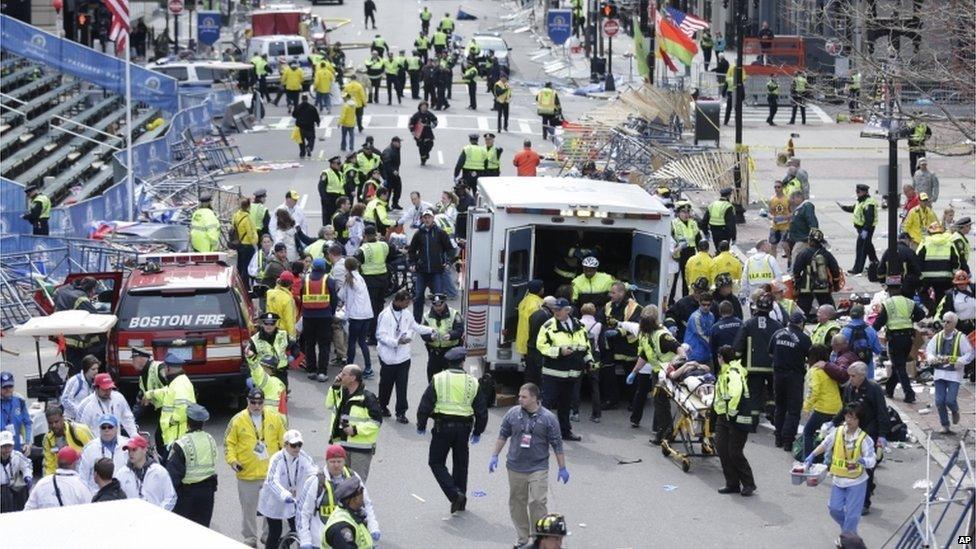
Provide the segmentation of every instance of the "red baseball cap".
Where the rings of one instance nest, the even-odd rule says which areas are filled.
[[[326,459],[341,458],[345,459],[347,456],[345,449],[341,446],[337,444],[332,444],[327,448]]]
[[[94,385],[103,390],[110,389],[115,389],[116,386],[110,374],[106,373],[100,373],[95,375],[94,381]]]
[[[57,461],[59,464],[72,465],[81,457],[77,450],[69,446],[67,446],[60,449],[57,454]]]
[[[128,450],[136,448],[148,449],[148,443],[147,439],[140,435],[135,435],[123,446],[123,450]]]
[[[278,281],[283,282],[294,283],[295,279],[294,275],[289,271],[285,271],[279,276]]]

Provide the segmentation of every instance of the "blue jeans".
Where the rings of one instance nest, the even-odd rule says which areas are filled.
[[[357,344],[363,352],[365,369],[367,371],[371,370],[371,362],[369,348],[367,341],[371,319],[349,319],[349,333],[347,347],[347,364],[355,364],[356,348]]]
[[[453,279],[452,266],[441,273],[440,278],[440,282],[442,291],[447,297],[452,299],[458,297],[458,292]]]
[[[804,449],[804,453],[801,459],[809,455],[815,447],[815,439],[818,431],[822,424],[831,420],[833,416],[816,411],[812,411],[803,429]]]
[[[843,488],[833,485],[828,503],[829,514],[841,528],[841,533],[856,533],[864,503],[868,483],[866,479],[865,481],[850,487]]]
[[[426,273],[418,271],[414,273],[414,296],[413,311],[415,320],[419,323],[422,319],[427,287],[431,289],[432,293],[441,293],[442,281],[442,273]]]
[[[331,109],[331,95],[327,93],[317,93],[315,99],[315,105],[317,109],[325,108],[330,111]]]
[[[958,413],[959,409],[957,399],[960,383],[943,379],[937,379],[934,381],[935,395],[935,403],[939,414],[940,424],[944,427],[949,427],[950,423],[948,414],[948,410]]]
[[[355,127],[349,127],[341,126],[341,142],[340,149],[343,151],[349,150],[352,151],[355,147]],[[348,139],[348,147],[347,144],[347,137]]]

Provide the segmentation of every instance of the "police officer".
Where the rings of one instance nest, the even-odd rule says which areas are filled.
[[[440,293],[433,295],[431,308],[423,320],[423,324],[434,329],[434,333],[422,336],[428,351],[427,378],[429,382],[438,372],[446,369],[448,365],[446,357],[449,352],[460,345],[463,335],[464,325],[460,313],[452,307],[448,306],[446,296]]]
[[[296,519],[296,530],[302,547],[314,547],[313,540],[317,542],[321,541],[324,525],[337,507],[335,492],[341,483],[350,478],[361,478],[346,465],[347,452],[340,445],[332,444],[326,450],[326,464],[314,475],[308,475],[297,497],[299,504]],[[364,486],[364,508],[366,515],[366,522],[374,541],[378,541],[381,537],[379,527],[367,489]]]
[[[148,409],[140,404],[144,395],[150,391],[162,388],[166,385],[166,376],[164,364],[160,361],[153,360],[152,350],[146,348],[138,347],[131,347],[131,359],[133,367],[139,375],[137,399],[133,411],[137,419],[141,419],[143,415],[148,413]]]
[[[267,193],[266,189],[261,188],[254,191],[249,212],[253,223],[259,235],[269,234],[270,216],[270,212],[265,204]]]
[[[840,332],[842,326],[835,320],[836,310],[832,305],[826,304],[818,307],[817,312],[817,324],[814,328],[811,334],[811,340],[812,344],[830,346],[833,336]]]
[[[690,201],[676,205],[676,217],[672,220],[671,229],[674,247],[671,253],[672,258],[677,261],[679,269],[672,282],[669,300],[673,301],[676,295],[678,277],[681,277],[682,295],[688,295],[690,282],[684,277],[686,262],[695,255],[698,243],[704,238],[697,223],[691,216],[692,208]]]
[[[792,112],[789,124],[791,125],[795,123],[796,114],[798,109],[800,110],[802,124],[806,125],[806,101],[808,81],[804,73],[801,71],[796,73],[792,81],[791,86]]]
[[[255,370],[260,370],[260,364],[263,359],[269,357],[274,359],[276,368],[287,372],[287,349],[289,342],[289,337],[287,331],[278,327],[279,316],[272,312],[266,312],[258,317],[259,329],[250,339],[251,344],[248,348],[251,353],[248,362],[251,367],[252,378],[262,378],[260,374],[256,375]],[[274,394],[268,394],[267,390],[260,386],[258,379],[254,379],[255,386],[265,391],[267,397],[274,398]],[[284,374],[282,382],[288,377]]]
[[[332,219],[337,207],[336,200],[345,193],[343,175],[341,170],[342,166],[342,160],[340,156],[336,155],[329,159],[329,167],[321,172],[319,179],[318,188],[323,216],[323,225],[331,223]],[[334,227],[338,231],[344,228]]]
[[[444,32],[449,39],[453,33],[455,26],[455,22],[450,16],[450,12],[445,12],[444,17],[440,21],[437,30]]]
[[[906,368],[915,334],[914,323],[923,319],[926,315],[924,308],[909,298],[899,294],[900,280],[896,277],[888,277],[886,284],[890,297],[884,301],[881,310],[872,325],[876,331],[887,326],[886,334],[888,355],[892,364],[892,373],[884,387],[888,398],[893,398],[896,386],[901,382],[905,403],[915,402],[915,395]]]
[[[900,293],[910,298],[915,295],[921,276],[921,263],[916,253],[911,246],[912,242],[911,235],[903,231],[899,236],[894,257],[889,258],[887,249],[883,252],[878,265],[877,272],[878,279],[883,281],[888,276],[900,274],[901,278]]]
[[[872,240],[874,231],[878,221],[878,203],[870,193],[869,185],[859,183],[856,187],[856,194],[857,200],[853,206],[840,206],[846,212],[853,212],[852,220],[857,237],[856,244],[856,253],[854,266],[846,272],[853,275],[860,274],[864,269],[865,261],[869,259],[871,263],[876,263],[878,259]]]
[[[769,350],[773,335],[784,326],[769,316],[774,304],[773,294],[764,293],[756,301],[752,317],[745,321],[735,339],[733,346],[737,356],[741,359],[748,374],[748,392],[754,404],[751,411],[755,423],[758,424],[760,411],[765,408],[769,417],[773,401],[773,362]]]
[[[609,301],[605,304],[601,321],[605,327],[606,352],[602,358],[599,373],[601,380],[601,394],[604,398],[603,409],[611,409],[617,405],[620,393],[616,369],[619,365],[625,372],[638,359],[638,338],[632,334],[617,329],[617,325],[622,322],[638,322],[641,317],[642,307],[633,297],[628,296],[626,283],[617,281],[610,286]]]
[[[818,229],[811,229],[807,241],[808,246],[798,254],[792,266],[792,273],[795,283],[796,303],[804,313],[810,312],[814,299],[821,305],[826,304],[833,305],[832,291],[840,291],[841,273],[835,257],[824,245],[824,239],[822,231]]]
[[[932,134],[931,130],[924,121],[918,120],[910,126],[910,134],[908,140],[910,155],[910,175],[914,177],[917,167],[918,160],[926,156],[926,142]]]
[[[365,71],[370,83],[370,89],[368,90],[367,97],[369,103],[379,104],[379,100],[382,77],[385,71],[385,65],[379,54],[374,50],[371,55],[370,59],[365,62]]]
[[[383,62],[384,73],[386,80],[386,88],[388,101],[387,105],[392,105],[392,99],[397,90],[399,80],[400,66],[392,51],[387,53],[387,57]],[[398,104],[401,104],[402,100],[401,96],[397,93]]]
[[[735,206],[731,202],[733,190],[730,186],[720,191],[720,198],[712,202],[707,208],[702,220],[702,230],[707,237],[709,233],[716,248],[723,239],[733,244],[736,239]]]
[[[582,438],[572,433],[570,421],[570,410],[575,384],[585,367],[591,367],[594,362],[586,329],[578,319],[572,317],[572,304],[563,297],[557,301],[553,317],[543,324],[537,337],[536,346],[544,358],[542,371],[543,391],[546,409],[556,409],[563,440],[578,441]]]
[[[373,547],[373,538],[367,523],[367,514],[364,507],[364,486],[358,477],[350,477],[342,482],[335,490],[335,495],[338,505],[329,517],[325,525],[322,537],[322,547],[327,548],[356,549],[369,549]]]
[[[267,53],[259,55],[256,52],[250,61],[253,66],[258,85],[257,89],[259,98],[270,103],[271,99],[268,91],[267,82],[268,73],[269,75]]]
[[[421,97],[420,95],[421,89],[421,74],[422,64],[426,62],[426,49],[422,52],[418,49],[414,49],[410,57],[406,57],[406,70],[409,77],[411,88],[411,98],[418,101]],[[426,37],[422,36],[417,40],[423,39],[426,42]]]
[[[190,242],[194,252],[211,252],[220,250],[220,222],[213,210],[211,204],[212,196],[208,193],[204,193],[199,196],[199,206],[193,214],[190,223]]]
[[[464,69],[462,74],[462,78],[466,85],[469,98],[468,110],[477,110],[476,91],[476,80],[478,75],[478,71],[474,62],[469,62]]]
[[[172,352],[168,352],[164,359],[166,386],[150,390],[144,393],[140,402],[142,406],[152,405],[160,411],[159,422],[155,437],[157,447],[161,449],[167,448],[187,431],[187,407],[196,402],[194,386],[183,370],[184,360],[177,356]]]
[[[500,158],[503,153],[503,148],[495,146],[495,134],[491,133],[485,133],[484,137],[486,156],[485,170],[481,175],[496,177],[500,175]]]
[[[774,428],[776,446],[791,453],[799,422],[804,397],[803,390],[807,356],[811,347],[811,339],[804,331],[805,315],[797,310],[790,316],[789,325],[773,333],[768,352],[772,355],[773,373],[773,390],[775,397]]]
[[[29,206],[29,210],[24,214],[21,217],[32,225],[32,234],[36,236],[45,236],[49,235],[49,220],[52,206],[50,198],[39,190],[40,186],[36,184],[29,184],[25,189],[27,196]]]
[[[429,465],[439,485],[451,504],[451,513],[465,510],[469,455],[468,440],[473,444],[477,444],[487,424],[488,414],[486,396],[479,389],[479,381],[463,370],[466,351],[464,347],[458,346],[450,349],[444,356],[449,368],[435,375],[422,397],[417,412],[417,433],[424,436],[429,416],[434,422],[429,451]],[[453,471],[449,473],[446,464],[448,452],[452,453]]]
[[[500,132],[504,131],[508,132],[509,113],[512,93],[507,74],[501,74],[499,80],[495,82],[491,90],[494,98],[494,108],[497,112],[497,127],[496,131]]]
[[[209,528],[212,516],[217,482],[216,466],[217,458],[217,445],[212,436],[204,431],[204,425],[210,416],[206,408],[194,403],[186,407],[186,432],[171,447],[166,463],[166,469],[177,491],[177,500],[174,513]]]
[[[544,86],[536,96],[537,112],[542,118],[542,139],[547,139],[550,133],[555,136],[555,122],[557,113],[560,107],[560,103],[558,95],[554,90],[551,82],[546,82]]]
[[[477,179],[486,168],[487,162],[487,153],[486,149],[478,144],[479,136],[475,132],[469,135],[469,144],[464,146],[459,156],[454,169],[454,177],[457,181],[459,177],[471,190],[473,194],[477,192]]]
[[[774,118],[778,110],[779,84],[777,82],[774,75],[770,74],[769,79],[766,84],[768,109],[769,114],[767,118],[767,123],[771,126],[775,126]]]

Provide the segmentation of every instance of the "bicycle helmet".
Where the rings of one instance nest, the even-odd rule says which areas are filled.
[[[590,256],[584,258],[582,262],[582,268],[591,268],[595,269],[599,267],[599,262],[596,257]]]
[[[562,537],[567,535],[568,531],[564,516],[557,513],[549,513],[537,521],[536,526],[536,535],[540,537],[549,536],[557,536]]]

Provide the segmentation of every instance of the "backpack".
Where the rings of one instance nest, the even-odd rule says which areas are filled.
[[[857,356],[858,360],[867,364],[872,360],[873,354],[866,330],[868,326],[865,325],[851,327],[849,346],[852,352]]]
[[[898,412],[894,410],[891,406],[888,406],[886,411],[889,416],[889,432],[885,438],[889,441],[894,442],[903,442],[907,441],[908,429],[907,425],[902,420]]]

